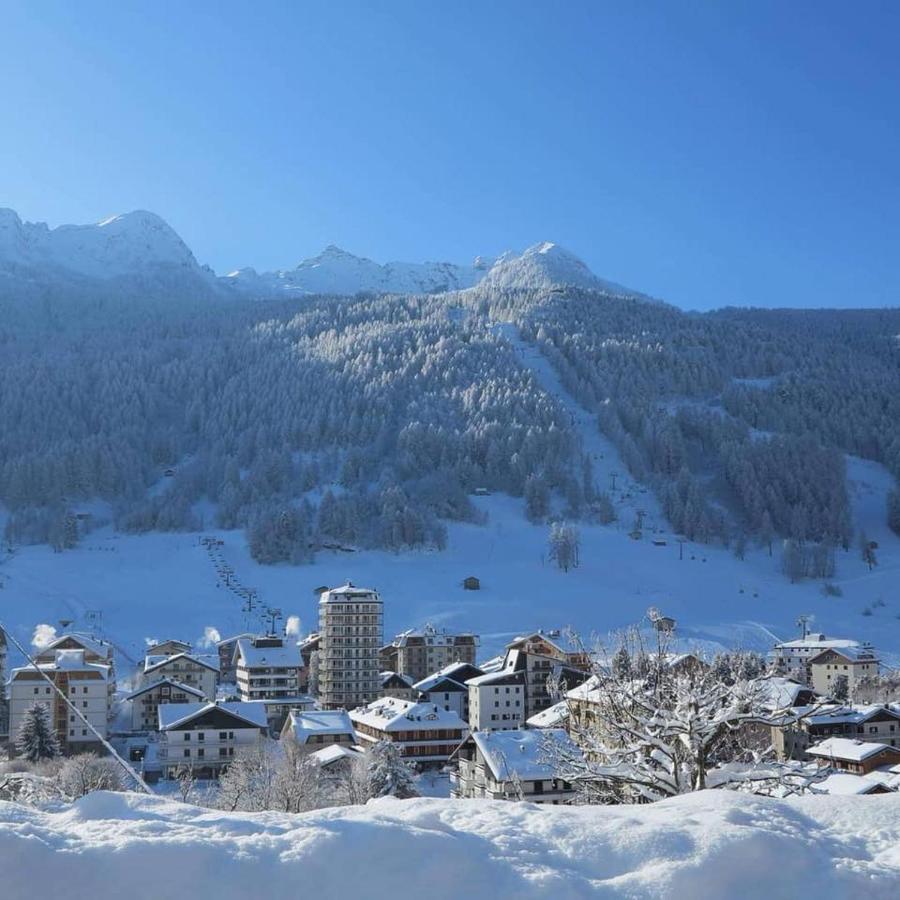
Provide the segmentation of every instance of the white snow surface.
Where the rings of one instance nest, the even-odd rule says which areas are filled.
[[[220,900],[241,900],[264,893],[266,900],[295,900],[299,891],[320,897],[428,897],[432,900],[503,898],[570,900],[577,898],[794,898],[800,895],[826,900],[854,897],[882,900],[900,895],[900,803],[895,796],[821,796],[781,801],[722,792],[703,792],[641,807],[549,807],[501,801],[384,800],[299,815],[226,813],[134,794],[93,793],[69,807],[46,811],[0,802],[0,846],[4,900],[30,900],[38,885],[41,895],[72,900],[153,900],[175,896],[214,896]]]

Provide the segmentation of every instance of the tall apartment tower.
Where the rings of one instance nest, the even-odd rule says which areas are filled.
[[[319,651],[318,684],[320,705],[326,709],[351,709],[370,703],[379,697],[381,686],[379,671],[379,651],[383,643],[383,603],[376,590],[356,587],[349,582],[342,586],[324,591],[319,598]]]

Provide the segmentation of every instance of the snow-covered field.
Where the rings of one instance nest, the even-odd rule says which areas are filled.
[[[772,800],[722,792],[703,792],[648,806],[556,808],[506,802],[385,799],[361,806],[298,815],[221,813],[140,795],[92,794],[68,808],[47,812],[0,802],[0,892],[5,900],[22,900],[35,894],[72,900],[139,900],[181,896],[291,900],[303,894],[325,898],[344,897],[517,898],[658,897],[739,898],[894,898],[900,895],[900,804],[893,796]]]

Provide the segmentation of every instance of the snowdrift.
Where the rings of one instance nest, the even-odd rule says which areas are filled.
[[[95,793],[69,807],[48,812],[0,802],[0,896],[7,900],[44,896],[91,900],[208,896],[223,900],[263,896],[268,900],[296,900],[297,896],[338,897],[518,898],[645,897],[738,897],[895,898],[900,895],[900,798],[893,796],[837,798],[811,797],[784,802],[719,792],[705,792],[645,807],[540,808],[533,805],[486,801],[382,800],[367,805],[292,816],[277,814],[229,814],[139,795]]]

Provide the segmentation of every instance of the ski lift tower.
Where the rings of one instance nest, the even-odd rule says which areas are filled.
[[[268,632],[269,636],[276,636],[276,630],[275,626],[276,620],[283,619],[283,614],[281,608],[268,608],[264,614],[264,618],[270,619],[270,626]]]

